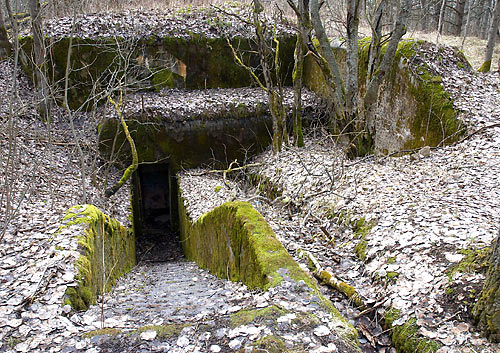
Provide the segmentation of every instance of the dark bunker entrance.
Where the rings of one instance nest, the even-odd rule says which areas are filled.
[[[174,261],[183,256],[181,248],[178,228],[177,197],[176,178],[172,174],[168,163],[143,164],[139,166],[133,177],[133,201],[134,227],[136,239],[136,252],[137,262],[157,262]]]

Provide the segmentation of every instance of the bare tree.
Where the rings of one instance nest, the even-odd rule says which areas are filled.
[[[40,8],[40,0],[29,0],[29,4],[31,20],[31,26],[33,38],[33,45],[35,70],[34,74],[37,87],[37,98],[39,102],[38,110],[42,117],[46,121],[50,121],[51,106],[47,78],[47,71],[45,59],[45,47],[43,31],[43,23]]]
[[[498,36],[498,29],[500,21],[500,0],[497,0],[494,9],[492,17],[491,22],[490,28],[488,32],[488,39],[486,48],[485,52],[484,61],[482,65],[478,71],[482,72],[486,72],[490,71],[492,58],[495,44],[496,40]]]
[[[298,23],[298,29],[296,46],[294,54],[294,69],[292,74],[294,90],[294,119],[293,130],[294,144],[299,147],[303,147],[304,143],[302,129],[302,97],[304,61],[307,47],[311,45],[311,32],[312,28],[309,7],[309,0],[298,0],[298,5],[292,0],[287,0],[288,4],[294,11],[297,17]]]
[[[341,76],[338,63],[335,57],[326,33],[320,13],[320,4],[318,0],[311,0],[311,19],[315,34],[319,42],[320,52],[315,52],[315,58],[333,92],[332,96],[335,118],[332,124],[340,135],[349,135],[349,149],[352,154],[362,154],[368,152],[371,143],[368,135],[367,127],[373,118],[374,106],[377,100],[379,88],[393,64],[398,44],[402,37],[406,32],[406,25],[409,15],[410,0],[401,0],[396,18],[385,52],[381,59],[381,23],[382,10],[384,5],[383,1],[379,2],[372,17],[371,24],[374,37],[372,41],[370,65],[366,80],[366,93],[360,98],[358,83],[359,78],[358,67],[359,63],[358,50],[358,36],[360,1],[356,0],[349,0],[347,6],[347,17],[346,21],[347,27],[347,71],[345,79]]]

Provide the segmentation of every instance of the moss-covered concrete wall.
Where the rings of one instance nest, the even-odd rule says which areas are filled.
[[[375,153],[389,153],[405,149],[439,145],[444,139],[446,143],[452,143],[460,137],[461,126],[457,118],[458,111],[454,109],[450,96],[443,88],[441,77],[433,75],[428,67],[422,63],[416,63],[411,60],[425,42],[410,40],[401,41],[397,50],[393,67],[389,75],[380,86],[378,100],[373,119],[367,122],[370,134],[373,141]],[[305,67],[305,84],[324,98],[328,98],[331,92],[318,65],[314,62],[313,58],[307,57]],[[359,91],[361,98],[366,90],[366,78],[370,38],[365,38],[359,42]],[[334,51],[342,69],[342,74],[345,75],[345,50],[337,47]],[[363,109],[361,100],[359,109]]]
[[[127,121],[128,127],[135,142],[140,163],[144,162],[167,161],[170,165],[171,170],[175,172],[185,168],[191,168],[212,162],[223,165],[228,161],[243,160],[245,156],[250,156],[262,151],[270,144],[271,138],[269,131],[272,131],[272,123],[270,117],[262,115],[240,117],[228,114],[229,116],[208,120],[200,118],[185,122],[169,123],[140,122],[134,119]],[[126,161],[130,160],[130,149],[118,121],[114,119],[107,119],[99,128],[99,148],[102,154],[109,157],[114,148],[114,160]]]
[[[117,87],[118,81],[124,78],[129,89],[160,89],[164,87],[177,88],[184,87],[192,89],[217,88],[230,88],[251,86],[253,82],[249,72],[236,63],[226,37],[211,38],[198,34],[192,33],[182,37],[163,38],[154,36],[139,39],[109,38],[73,38],[70,64],[68,101],[70,108],[90,107],[98,103],[99,94],[110,85]],[[62,101],[70,38],[52,38],[46,57],[49,80],[59,87],[60,92],[57,96]],[[280,38],[280,53],[283,80],[286,85],[291,85],[291,72],[293,68],[293,55],[295,44],[295,36],[284,37]],[[231,44],[240,51],[246,64],[255,68],[260,65],[254,49],[252,40],[240,37],[231,38]],[[20,37],[23,58],[22,62],[30,64],[22,66],[32,78],[33,40],[31,36]]]
[[[69,304],[76,310],[86,310],[90,304],[95,304],[97,296],[110,289],[116,279],[131,269],[135,264],[135,238],[132,229],[126,229],[116,220],[107,216],[94,206],[90,205],[84,205],[71,208],[63,219],[64,227],[76,226],[79,231],[75,236],[78,242],[78,248],[80,255],[76,262],[77,272],[76,278],[77,286],[67,287],[65,304]]]
[[[197,221],[193,222],[187,213],[184,204],[184,200],[180,196],[179,203],[181,241],[184,252],[188,258],[197,262],[202,268],[206,268],[220,277],[242,282],[252,288],[266,288],[279,284],[283,278],[277,270],[285,268],[289,270],[289,276],[297,280],[303,280],[313,287],[313,280],[303,272],[276,238],[273,231],[265,220],[248,202],[228,202],[201,216]]]

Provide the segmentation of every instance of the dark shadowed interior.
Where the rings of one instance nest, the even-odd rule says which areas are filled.
[[[175,178],[171,174],[168,163],[155,163],[153,164],[143,164],[138,167],[133,179],[133,195],[134,227],[136,234],[136,245],[137,261],[158,262],[174,260],[182,256],[177,225],[177,216]]]

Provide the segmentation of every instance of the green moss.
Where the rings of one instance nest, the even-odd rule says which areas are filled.
[[[386,262],[388,264],[392,264],[396,263],[397,257],[395,256],[391,257],[389,257]]]
[[[282,188],[278,185],[272,182],[269,178],[258,173],[250,173],[247,177],[250,184],[257,187],[258,191],[261,195],[266,197],[272,200],[274,200],[282,195]]]
[[[182,330],[186,327],[192,326],[189,324],[169,324],[165,325],[157,325],[153,326],[153,325],[144,326],[131,333],[137,333],[139,334],[146,331],[152,331],[150,330],[156,331],[158,339],[165,339],[173,337],[179,335]]]
[[[10,336],[11,337],[6,338],[6,342],[8,347],[12,349],[14,349],[16,345],[22,342],[23,342],[23,340],[19,338]]]
[[[273,335],[263,337],[251,345],[252,346],[257,348],[257,351],[272,353],[276,353],[289,352],[284,343],[282,339]]]
[[[77,238],[80,255],[75,264],[78,271],[76,278],[77,286],[67,288],[64,304],[69,304],[76,310],[86,310],[90,304],[94,304],[98,295],[110,289],[116,279],[132,268],[135,263],[135,240],[132,230],[127,230],[117,221],[105,215],[94,206],[86,205],[72,207],[63,219],[64,224],[61,228],[79,224],[85,225],[83,231]],[[104,268],[102,262],[103,256],[105,259]],[[106,281],[102,282],[104,277]]]
[[[390,271],[391,272],[387,272],[386,277],[386,279],[390,282],[394,282],[397,278],[399,275],[399,273],[398,272],[394,272]]]
[[[356,255],[360,260],[365,261],[367,256],[366,255],[367,241],[363,239],[361,239],[355,247],[355,249],[354,250]]]
[[[427,45],[426,42],[409,39],[400,41],[396,52],[393,66],[387,76],[385,85],[389,92],[382,92],[382,94],[389,95],[390,104],[393,104],[398,97],[403,97],[407,104],[411,106],[411,110],[416,109],[415,114],[411,116],[396,116],[392,117],[399,127],[404,122],[404,128],[409,128],[413,138],[404,141],[404,149],[418,148],[426,145],[436,146],[443,142],[452,143],[460,139],[465,132],[457,117],[458,111],[454,110],[451,98],[443,89],[441,77],[432,75],[430,69],[424,64],[417,65],[412,61],[412,68],[408,67],[410,60],[414,57],[420,46]],[[333,94],[316,63],[310,57],[304,69],[306,85],[321,96],[327,99]],[[358,81],[360,96],[364,96],[366,89],[366,81],[368,66],[368,57],[371,38],[364,38],[359,41]],[[372,134],[367,134],[356,141],[356,154],[361,155],[373,152],[374,143]],[[466,67],[470,66],[462,55],[457,52],[459,63]],[[345,59],[335,53],[341,67],[345,64]],[[380,57],[384,55],[388,44],[381,46]]]
[[[231,327],[234,328],[243,325],[247,325],[251,323],[260,323],[268,321],[272,322],[272,326],[276,324],[276,319],[290,312],[286,310],[273,305],[265,308],[257,309],[253,309],[255,308],[241,310],[231,315]]]
[[[265,220],[248,202],[228,202],[201,216],[194,224],[186,213],[183,197],[180,190],[179,205],[181,240],[186,257],[197,262],[200,267],[208,269],[220,277],[242,282],[251,288],[261,288],[265,290],[281,283],[285,274],[296,281],[303,281],[320,300],[320,304],[327,310],[332,313],[333,318],[338,324],[338,334],[357,345],[357,332],[340,314],[329,300],[321,295],[314,280],[302,270],[276,238],[273,231]]]
[[[91,331],[82,334],[82,338],[91,338],[95,336],[106,335],[111,336],[115,336],[123,332],[119,329],[115,328],[101,328],[103,329],[98,329]]]
[[[482,73],[489,72],[491,68],[491,60],[489,61],[485,61],[478,70],[478,72],[484,72]]]
[[[219,185],[217,186],[216,186],[214,190],[215,192],[219,192],[222,188],[223,187]]]
[[[392,341],[398,353],[432,353],[437,352],[442,345],[435,341],[427,339],[418,334],[418,327],[416,324],[416,320],[414,317],[410,318],[407,322],[402,325],[398,326],[392,324],[399,318],[401,313],[400,310],[390,308],[386,313],[384,317],[385,329],[392,329]]]
[[[491,248],[486,246],[485,248],[473,249],[475,248],[462,249],[458,250],[458,253],[464,255],[464,258],[458,263],[451,266],[445,271],[450,281],[454,276],[457,272],[464,273],[486,273],[489,265],[489,259]]]
[[[153,75],[152,82],[156,91],[159,91],[164,88],[169,88],[182,87],[184,79],[183,77],[167,69],[157,69]]]

